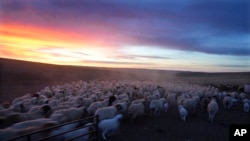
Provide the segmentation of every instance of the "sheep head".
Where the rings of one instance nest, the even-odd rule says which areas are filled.
[[[123,109],[121,105],[120,104],[116,104],[115,106],[119,114],[120,113],[121,113]]]
[[[80,108],[83,104],[83,98],[82,97],[78,97],[76,100],[76,102]]]
[[[49,117],[51,115],[52,111],[51,107],[49,105],[45,105],[41,107],[42,113],[45,117]]]
[[[23,101],[21,101],[15,104],[13,109],[15,112],[19,112],[23,113],[26,112],[26,108],[24,104],[23,105]]]
[[[112,104],[116,99],[116,97],[114,96],[110,96],[109,98],[109,102],[108,106],[111,106]]]
[[[123,117],[123,115],[121,114],[119,114],[115,116],[115,120],[116,118],[119,122]]]
[[[86,117],[88,113],[87,108],[83,107],[81,107],[82,109],[82,117]]]

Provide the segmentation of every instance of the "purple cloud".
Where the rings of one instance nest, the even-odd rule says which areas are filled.
[[[250,55],[249,46],[249,32],[250,18],[248,12],[250,2],[246,0],[239,0],[201,1],[195,0],[188,3],[184,1],[176,2],[168,2],[161,0],[152,1],[148,0],[133,1],[131,0],[126,1],[114,0],[109,1],[95,0],[88,1],[86,0],[75,0],[69,1],[55,0],[31,1],[25,0],[21,2],[17,0],[3,0],[1,10],[3,22],[12,22],[12,21],[30,24],[30,23],[43,26],[48,26],[56,28],[63,28],[72,30],[76,32],[100,32],[100,36],[103,36],[104,40],[112,46],[118,46],[123,44],[148,45],[157,46],[163,48],[201,52],[213,54],[230,55],[241,55],[245,56]],[[117,36],[122,38],[114,40]],[[92,23],[100,23],[98,26]],[[116,35],[110,31],[115,31]]]

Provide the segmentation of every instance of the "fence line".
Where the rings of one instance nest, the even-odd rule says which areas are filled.
[[[99,137],[98,124],[99,119],[98,116],[92,116],[82,119],[73,121],[58,125],[54,126],[48,128],[33,132],[29,133],[7,140],[5,141],[13,141],[21,139],[25,139],[26,137],[26,141],[34,141],[30,139],[32,138],[31,137],[36,134],[47,132],[52,130],[55,129],[59,128],[63,126],[75,123],[80,123],[85,121],[85,124],[90,123],[89,120],[91,120],[93,124],[85,126],[85,125],[75,128],[53,135],[44,137],[44,138],[35,139],[35,141],[41,141],[48,140],[53,141],[53,138],[60,136],[67,133],[76,131],[77,130],[91,126],[94,126],[94,130],[91,131],[87,133],[83,134],[80,135],[71,139],[72,141],[76,139],[86,135],[94,133],[93,134],[96,136],[88,140],[94,140],[99,141]]]

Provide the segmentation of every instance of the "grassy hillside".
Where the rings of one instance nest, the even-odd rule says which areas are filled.
[[[250,84],[250,80],[248,76],[250,76],[250,72],[240,73],[208,73],[192,72],[170,71],[158,70],[136,69],[107,68],[93,67],[64,66],[58,65],[53,65],[47,64],[22,61],[7,59],[0,58],[0,102],[6,101],[10,101],[14,97],[22,95],[29,93],[34,93],[40,90],[45,87],[63,83],[81,80],[85,80],[85,81],[97,79],[102,80],[138,80],[142,81],[144,80],[159,81],[180,82],[184,82],[204,84],[215,84],[217,85],[222,84],[243,85],[247,83]]]

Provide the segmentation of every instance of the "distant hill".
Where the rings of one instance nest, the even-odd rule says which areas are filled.
[[[11,100],[10,96],[25,95],[23,94],[32,93],[38,91],[47,86],[51,86],[68,82],[83,80],[86,81],[98,79],[99,80],[137,80],[142,81],[146,80],[155,81],[178,82],[183,82],[205,84],[233,84],[242,85],[250,82],[249,75],[250,77],[250,72],[238,73],[212,73],[192,72],[174,71],[160,70],[138,69],[111,68],[91,67],[73,66],[55,65],[40,63],[38,63],[16,60],[0,58],[0,102],[7,101]]]
[[[80,66],[54,65],[41,63],[37,63],[17,60],[8,59],[0,58],[0,62],[2,81],[50,81],[51,83],[56,82],[56,83],[61,82],[67,82],[81,80],[91,80],[95,79],[110,80],[117,80],[136,79],[143,80],[154,79],[158,79],[152,77],[157,77],[157,74],[162,74],[162,72],[167,72],[173,74],[177,73],[174,71],[146,70],[148,69],[135,69],[113,68],[91,67]]]

